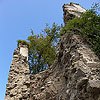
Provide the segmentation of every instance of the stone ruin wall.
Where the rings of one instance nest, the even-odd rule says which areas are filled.
[[[27,59],[28,49],[27,45],[23,45],[21,43],[18,49],[14,51],[14,55],[12,61],[9,74],[8,81],[7,85],[6,92],[5,100],[100,100],[100,61],[98,58],[90,48],[79,35],[75,35],[72,31],[72,33],[68,33],[61,37],[59,42],[58,43],[58,48],[56,54],[56,59],[54,63],[46,70],[35,75],[33,75],[29,74],[29,65]],[[73,5],[77,5],[72,3],[70,5],[66,6],[64,4],[63,8],[64,12],[64,18],[65,16],[65,11],[66,12],[68,13],[69,10],[67,9],[68,7],[69,6],[73,8]],[[20,48],[20,47],[24,47],[26,51],[23,53]],[[66,15],[66,19],[67,19],[69,15],[67,14]],[[72,12],[74,11],[72,10],[71,10]],[[69,14],[71,14],[70,11]]]
[[[20,54],[27,58],[28,61],[28,46],[26,45],[21,44],[23,43],[19,43],[19,50]]]
[[[14,51],[14,53],[11,65],[9,74],[8,81],[6,88],[6,93],[5,100],[29,100],[30,94],[30,76],[29,72],[30,74],[29,68],[29,64],[27,58],[28,58],[27,54],[28,56],[28,49],[27,45],[22,45],[24,44],[19,43],[19,48],[18,46],[17,50]],[[21,52],[21,48],[25,48],[24,51],[24,53]]]
[[[63,13],[64,11],[63,16],[64,22],[65,24],[67,20],[68,21],[76,17],[80,17],[82,13],[85,13],[87,11],[79,5],[71,2],[70,4],[64,4],[63,7]]]
[[[100,61],[98,58],[85,42],[81,39],[79,35],[75,35],[74,33],[70,33],[65,35],[60,39],[59,46],[57,52],[57,57],[53,65],[45,71],[38,73],[40,74],[32,75],[31,78],[31,96],[32,100],[100,100]]]

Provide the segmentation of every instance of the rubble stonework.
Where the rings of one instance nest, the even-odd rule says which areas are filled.
[[[53,65],[45,71],[38,73],[40,74],[32,75],[31,78],[31,96],[32,100],[100,100],[100,61],[96,55],[94,53],[89,47],[88,45],[84,43],[84,41],[79,37],[81,36],[77,35],[71,33],[63,36],[62,37],[60,40],[57,52],[57,57]]]
[[[19,43],[19,48],[20,54],[26,57],[28,61],[28,45],[25,45],[21,43]]]
[[[18,49],[14,51],[14,55],[12,61],[8,79],[7,87],[6,91],[6,95],[5,100],[100,100],[100,60],[90,48],[79,35],[74,34],[74,32],[70,32],[72,33],[67,33],[63,36],[60,39],[58,43],[58,48],[56,52],[56,59],[52,65],[46,70],[39,73],[35,75],[29,74],[29,66],[26,55],[23,54],[28,54],[27,53],[28,47],[22,44],[21,43]],[[24,47],[27,48],[25,52],[23,53],[23,49],[20,53],[20,47]],[[72,3],[71,3],[70,6],[76,5]]]
[[[76,17],[80,17],[82,13],[86,12],[87,11],[78,4],[72,3],[72,2],[69,4],[64,4],[63,7],[64,15],[63,13],[64,19],[65,24],[67,20],[68,22],[71,18],[72,19]]]
[[[20,44],[17,50],[14,51],[14,53],[10,69],[8,80],[6,91],[6,93],[5,100],[29,100],[30,92],[30,81],[29,66],[28,61],[26,56],[24,56],[21,54],[20,53],[20,45],[22,44]],[[27,47],[27,45],[23,45],[23,47]]]

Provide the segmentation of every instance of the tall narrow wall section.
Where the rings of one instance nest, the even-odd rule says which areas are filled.
[[[27,58],[28,56],[27,57],[28,53],[28,46],[24,44],[24,45],[20,43],[19,42],[19,46],[18,49],[14,51],[14,53],[10,69],[8,80],[6,92],[5,100],[29,100],[30,92],[30,77],[29,70],[29,66]],[[23,48],[25,48],[23,53],[21,50]]]

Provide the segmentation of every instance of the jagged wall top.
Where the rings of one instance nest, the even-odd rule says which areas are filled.
[[[27,61],[28,59],[28,45],[26,44],[19,43],[19,47],[20,53],[21,54],[26,57],[27,57]]]
[[[18,55],[19,54],[25,57],[26,57],[26,58],[28,62],[28,49],[29,45],[25,43],[20,43],[22,42],[18,43],[18,47],[17,50],[14,51],[14,56]]]
[[[86,10],[79,5],[74,3],[70,2],[70,4],[65,4],[63,5],[64,17],[64,22],[65,22],[76,17],[80,17],[82,13],[86,12]]]

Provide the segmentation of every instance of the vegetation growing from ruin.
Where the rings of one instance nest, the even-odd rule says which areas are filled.
[[[91,46],[98,56],[100,57],[100,21],[99,8],[98,4],[96,4],[91,8],[93,9],[89,10],[85,13],[79,18],[75,18],[71,20],[67,21],[65,26],[59,26],[54,23],[51,28],[47,25],[46,24],[46,28],[42,31],[43,32],[37,35],[34,35],[33,30],[30,32],[33,34],[28,37],[28,42],[27,42],[24,40],[18,40],[18,43],[24,43],[29,44],[29,56],[30,72],[34,74],[35,74],[46,69],[53,63],[56,57],[56,54],[57,42],[59,39],[59,35],[61,36],[68,33],[73,31],[74,33],[78,34],[83,38],[84,38],[89,45],[91,45]]]
[[[90,46],[91,44],[91,46],[98,56],[100,57],[100,21],[99,8],[98,4],[94,4],[96,5],[93,7],[94,8],[90,10],[83,14],[82,15],[80,18],[75,18],[66,22],[66,24],[63,28],[62,26],[61,35],[68,33],[66,32],[70,32],[74,31],[77,35],[78,34],[84,38],[87,42]]]
[[[46,24],[46,28],[42,31],[43,32],[39,34],[41,35],[37,34],[39,35],[34,35],[33,30],[31,31],[32,35],[28,37],[29,47],[29,56],[30,72],[34,74],[35,74],[46,69],[53,63],[56,57],[56,52],[55,54],[56,50],[57,42],[59,38],[60,26],[59,26],[54,23],[51,28],[47,25]]]
[[[19,40],[17,42],[17,46],[20,44],[18,43],[25,44],[28,46],[29,46],[29,42],[28,42],[25,40]]]

